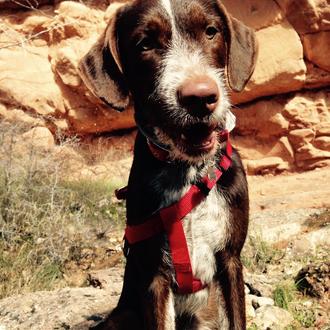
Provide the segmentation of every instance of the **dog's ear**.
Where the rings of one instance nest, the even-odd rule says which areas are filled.
[[[117,46],[116,22],[120,9],[119,5],[111,16],[109,23],[105,31],[94,45],[82,59],[79,64],[79,72],[85,84],[91,91],[95,95],[108,105],[115,109],[115,110],[122,111],[128,106],[129,100],[129,92],[123,75],[119,56]]]
[[[227,37],[227,72],[228,82],[231,89],[236,92],[242,91],[249,80],[254,70],[257,58],[258,50],[258,46],[255,34],[253,30],[234,18],[229,14],[227,12],[223,5],[218,0],[218,4],[223,15],[228,30]]]

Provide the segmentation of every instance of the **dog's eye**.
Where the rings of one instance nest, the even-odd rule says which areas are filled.
[[[152,39],[148,37],[143,37],[136,45],[136,47],[141,51],[147,51],[151,50],[155,48],[155,45]]]
[[[205,31],[205,33],[208,39],[210,39],[210,40],[214,38],[217,33],[219,32],[217,28],[213,26],[208,26]]]

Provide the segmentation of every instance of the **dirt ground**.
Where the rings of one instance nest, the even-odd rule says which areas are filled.
[[[250,201],[251,213],[263,210],[280,210],[304,208],[325,208],[330,206],[330,168],[324,168],[306,172],[285,174],[274,176],[252,176],[248,177],[250,197]]]

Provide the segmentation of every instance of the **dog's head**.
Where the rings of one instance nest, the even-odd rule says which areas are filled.
[[[80,70],[84,81],[94,94],[115,109],[124,110],[131,97],[134,103],[136,123],[147,135],[170,148],[174,156],[190,160],[214,154],[217,146],[217,131],[224,128],[229,110],[229,103],[226,91],[228,87],[235,91],[241,91],[253,72],[256,59],[256,41],[253,31],[229,15],[220,1],[204,0],[138,0],[118,7],[105,32],[80,63]]]

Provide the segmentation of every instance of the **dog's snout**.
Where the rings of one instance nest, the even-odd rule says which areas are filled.
[[[181,105],[186,108],[189,113],[193,115],[200,116],[204,116],[209,115],[214,112],[217,106],[219,99],[219,90],[217,85],[215,81],[207,77],[202,76],[194,79],[190,79],[182,84],[178,91],[178,99]]]

